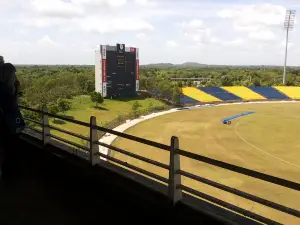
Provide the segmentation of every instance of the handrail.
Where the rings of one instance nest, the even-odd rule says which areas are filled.
[[[273,176],[269,175],[263,173],[248,169],[242,167],[216,160],[203,156],[193,153],[178,149],[177,152],[178,154],[192,159],[212,165],[225,169],[242,174],[255,178],[285,187],[295,190],[300,191],[300,184],[298,183],[287,180]]]
[[[26,117],[24,117],[24,120],[26,120],[39,125],[40,126],[44,125],[39,121],[34,120]]]
[[[291,215],[298,217],[300,217],[300,211],[295,210],[291,208],[281,205],[253,195],[247,193],[234,188],[229,187],[225,185],[209,180],[187,172],[181,170],[177,172],[184,176],[189,178],[200,182],[214,187],[219,189],[239,196],[244,198],[261,204]]]
[[[183,185],[180,185],[176,188],[179,188],[192,194],[209,201],[239,213],[243,215],[257,220],[262,222],[266,224],[271,224],[282,225],[279,223],[274,221],[256,214],[244,209],[238,207],[227,202],[221,200],[209,195],[203,193],[188,187]]]
[[[27,128],[41,134],[43,132],[37,129],[32,127],[26,126],[26,128]]]
[[[54,137],[53,138],[66,143],[81,149],[86,151],[90,151],[90,149],[86,147],[70,141],[64,139],[55,135],[51,134],[50,133],[50,137]]]
[[[295,182],[266,174],[224,162],[183,150],[179,148],[179,142],[177,137],[171,137],[171,146],[149,140],[102,127],[96,125],[96,118],[91,118],[90,123],[79,121],[63,116],[48,113],[44,106],[43,111],[22,106],[21,108],[42,114],[42,123],[26,117],[27,121],[35,122],[43,127],[43,131],[39,131],[33,128],[29,128],[35,130],[42,134],[44,145],[48,143],[51,137],[65,143],[76,147],[85,151],[89,152],[92,165],[99,165],[100,156],[101,157],[122,166],[140,173],[167,184],[169,190],[168,197],[174,204],[178,202],[182,199],[182,190],[199,197],[259,221],[270,224],[280,224],[271,220],[213,197],[181,184],[181,176],[189,178],[208,185],[258,203],[288,214],[300,218],[300,211],[288,207],[230,187],[187,172],[180,169],[180,156],[182,156],[212,165],[224,169],[251,177],[294,190],[300,191],[300,184]],[[99,141],[97,135],[97,131],[108,133],[127,139],[164,150],[170,152],[170,163],[169,165],[129,152],[125,150]],[[99,145],[128,156],[156,166],[165,169],[169,171],[169,179],[115,158],[109,155],[99,152]],[[90,137],[86,137],[48,124],[49,122],[48,116],[59,119],[90,128]],[[90,142],[90,147],[83,146],[50,133],[50,128]]]
[[[37,109],[30,108],[25,106],[19,105],[19,107],[27,110],[30,111],[38,113],[42,113],[42,111]]]
[[[149,145],[153,147],[159,148],[163,150],[170,151],[170,146],[156,142],[146,139],[142,138],[127,134],[116,131],[109,129],[103,127],[97,126],[97,129],[104,132],[108,133],[113,134],[120,137],[131,140],[147,145]]]
[[[103,154],[99,152],[96,154],[104,158],[108,159],[113,162],[117,163],[126,167],[132,169],[136,171],[144,174],[145,175],[149,176],[153,178],[161,181],[165,183],[168,183],[168,179],[167,179],[163,177],[148,171],[132,165],[122,161],[110,156]]]
[[[159,162],[154,160],[149,159],[127,151],[121,149],[104,143],[98,141],[97,144],[99,145],[110,149],[123,154],[140,160],[154,165],[168,170],[170,169],[170,166]]]
[[[90,127],[90,124],[85,122],[72,119],[68,118],[68,117],[55,114],[54,114],[47,112],[45,114],[51,117],[63,120],[79,125],[87,127]]]
[[[76,134],[76,133],[65,130],[62,129],[55,126],[49,125],[49,128],[52,129],[59,131],[63,133],[68,134],[75,137],[88,141],[90,141],[90,140],[89,138],[79,134]]]
[[[130,135],[116,131],[106,128],[98,126],[97,125],[97,129],[100,131],[101,131],[112,134],[131,140],[144,144],[149,145],[168,151],[170,150],[170,146],[166,145],[149,140]],[[80,121],[68,118],[67,117],[54,114],[50,113],[47,112],[46,114],[51,117],[63,120],[79,125],[87,127],[90,127],[90,124],[85,122]],[[42,111],[39,112],[42,113]]]

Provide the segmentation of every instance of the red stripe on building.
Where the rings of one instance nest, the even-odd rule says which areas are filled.
[[[136,60],[136,80],[139,80],[139,60]]]
[[[103,83],[107,82],[107,68],[106,59],[102,59],[102,81]]]

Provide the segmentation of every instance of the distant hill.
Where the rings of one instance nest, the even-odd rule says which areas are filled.
[[[196,68],[213,67],[225,67],[222,65],[214,65],[202,64],[195,62],[186,62],[181,64],[163,63],[151,64],[141,65],[141,67],[148,68]]]
[[[171,68],[175,67],[175,65],[170,63],[158,63],[156,64],[151,64],[141,65],[141,67],[150,68]]]
[[[210,66],[206,64],[202,64],[194,62],[187,62],[185,63],[176,65],[176,67],[190,68],[194,68],[205,67]]]
[[[218,68],[230,67],[233,68],[277,68],[282,66],[274,65],[219,65],[207,64],[203,64],[195,62],[184,62],[186,63],[179,64],[165,63],[149,64],[141,65],[142,68],[156,68],[160,69],[169,68]],[[291,68],[299,68],[299,66],[288,66]]]
[[[185,63],[180,64],[164,63],[157,63],[151,64],[141,65],[141,67],[152,68],[194,68],[205,67],[209,66],[209,65],[193,62],[187,62]]]

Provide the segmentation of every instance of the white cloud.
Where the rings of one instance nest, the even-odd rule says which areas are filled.
[[[147,7],[151,6],[153,6],[157,5],[153,2],[148,0],[134,0],[136,4],[138,4],[144,6],[149,6]]]
[[[86,7],[103,7],[107,6],[112,7],[120,7],[126,4],[127,2],[127,0],[72,0],[70,1],[76,5],[78,5]]]
[[[109,44],[114,45],[118,42],[124,43],[128,46],[136,46],[140,48],[141,64],[170,61],[176,63],[187,61],[197,61],[201,63],[222,64],[282,64],[283,58],[277,56],[279,51],[284,51],[284,46],[281,42],[285,39],[283,24],[286,5],[299,11],[300,6],[293,6],[296,0],[285,0],[283,5],[279,5],[277,0],[271,0],[269,4],[260,4],[243,2],[238,4],[235,2],[191,0],[185,1],[169,0],[49,0],[0,0],[0,19],[6,23],[0,23],[0,49],[5,58],[18,63],[94,64],[94,47],[98,44]],[[294,30],[291,34],[290,39],[289,63],[297,65],[300,51],[300,40],[296,39],[300,35],[297,23]],[[179,45],[183,47],[180,54],[177,53]],[[166,50],[169,54],[163,54]]]
[[[45,35],[45,36],[41,38],[38,42],[38,46],[43,47],[55,47],[60,46],[60,44],[52,40],[49,36],[50,35]]]
[[[213,39],[210,28],[209,30],[207,27],[206,29],[201,29],[193,31],[186,32],[184,35],[189,39],[195,42],[202,43],[208,43]]]
[[[188,41],[191,41],[201,45],[210,43],[219,41],[219,39],[215,37],[213,37],[211,29],[205,26],[202,20],[198,19],[192,19],[194,20],[187,21],[180,23],[181,28],[182,26],[184,36],[185,36]]]
[[[282,41],[280,44],[280,46],[285,48],[286,46],[286,41]],[[295,43],[289,42],[288,44],[288,48],[291,48],[294,44]]]
[[[249,34],[249,38],[252,40],[257,41],[267,42],[274,41],[276,40],[276,36],[272,31],[268,30],[257,30],[259,31],[254,31]]]
[[[43,15],[45,15],[51,17],[61,17],[65,18],[80,17],[84,15],[84,10],[81,8],[75,5],[70,2],[66,2],[59,0],[50,0],[52,1],[46,0],[32,0],[32,4],[35,10],[36,10]]]
[[[172,40],[168,40],[166,43],[167,46],[173,48],[178,46],[178,43],[176,41]]]
[[[20,23],[28,27],[41,28],[46,28],[52,26],[60,26],[64,24],[64,20],[59,19],[57,18],[53,18],[37,17],[28,17],[24,18],[20,18],[20,20],[18,21],[14,21],[14,23]]]
[[[109,18],[107,19],[103,18],[99,18],[95,16],[91,17],[89,17],[82,20],[78,22],[82,29],[89,32],[102,33],[107,33],[121,31],[135,31],[154,30],[153,26],[147,22],[139,18]]]
[[[58,28],[58,32],[67,33],[71,32],[75,33],[84,31],[94,33],[108,33],[153,30],[154,26],[148,22],[142,17],[133,13],[128,13],[127,5],[128,1],[124,0],[71,0],[68,2],[61,0],[55,0],[51,1],[45,0],[30,0],[33,11],[28,15],[21,15],[12,21],[15,23],[21,23],[26,26],[37,28],[46,28],[51,27]]]
[[[226,41],[222,42],[223,45],[231,47],[240,47],[245,45],[246,44],[246,40],[241,38],[237,38],[235,39],[230,41]]]
[[[248,5],[244,5],[238,6],[234,8],[228,9],[224,9],[218,12],[218,17],[225,19],[230,19],[233,21],[234,29],[238,31],[254,31],[263,29],[267,27],[278,27],[282,25],[284,21],[284,17],[286,10],[283,6],[266,3],[267,4]]]
[[[181,23],[180,22],[181,27],[188,29],[199,29],[204,28],[204,24],[202,20],[198,19],[194,19],[189,21],[185,21]]]
[[[143,39],[147,37],[147,35],[145,33],[141,32],[139,33],[137,33],[136,37],[140,39]]]

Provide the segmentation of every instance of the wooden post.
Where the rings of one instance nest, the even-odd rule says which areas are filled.
[[[99,155],[95,155],[99,152],[99,145],[95,143],[99,140],[98,139],[97,130],[96,125],[97,127],[96,118],[95,116],[91,116],[90,119],[90,154],[90,160],[93,166],[99,163],[100,161],[100,157]]]
[[[182,193],[181,189],[177,189],[177,186],[181,184],[181,175],[176,173],[179,169],[180,171],[180,156],[181,155],[177,154],[176,150],[179,149],[179,141],[178,137],[172,136],[171,141],[170,160],[169,180],[168,189],[168,196],[173,206],[179,201],[180,201],[182,197]]]
[[[49,143],[51,139],[50,134],[49,122],[49,118],[47,113],[48,111],[47,112],[47,108],[48,107],[44,106],[43,105],[42,114],[43,135],[42,140],[43,138],[43,145],[45,146]]]

